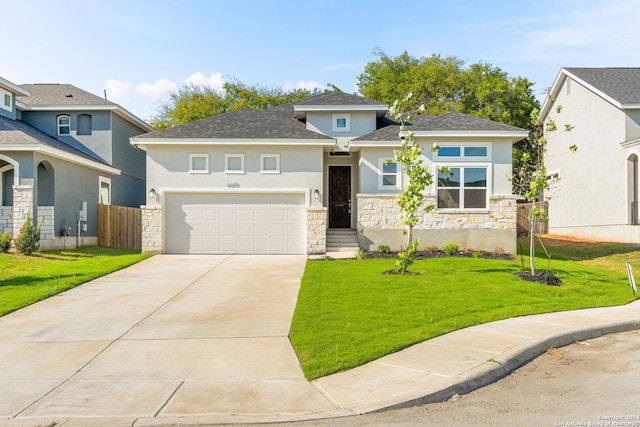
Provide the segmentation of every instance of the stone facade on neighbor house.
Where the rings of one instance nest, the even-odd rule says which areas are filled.
[[[398,164],[390,160],[400,145],[400,125],[388,116],[388,105],[358,96],[339,92],[327,92],[301,100],[260,111],[241,110],[130,138],[131,144],[144,148],[147,158],[147,208],[156,207],[144,214],[143,250],[172,253],[270,253],[313,254],[327,252],[327,233],[341,245],[331,249],[350,250],[355,245],[350,236],[357,236],[359,248],[375,251],[381,243],[399,250],[404,238],[395,200],[407,178]],[[436,204],[434,211],[424,215],[415,233],[427,244],[440,246],[450,241],[479,250],[502,248],[505,252],[516,253],[516,207],[510,180],[513,143],[527,137],[527,130],[455,112],[439,116],[421,115],[408,125],[423,150],[423,161],[437,181],[425,191],[426,202]],[[446,177],[438,176],[441,170],[451,171]],[[426,148],[439,147],[435,152]]]
[[[45,250],[97,243],[98,221],[98,204],[113,204],[138,208],[145,200],[145,154],[129,143],[129,137],[153,130],[150,126],[115,103],[68,84],[30,84],[18,85],[0,77],[0,215],[0,228],[16,237],[23,225],[26,214],[30,213],[35,224],[41,227],[40,247]],[[78,213],[86,203],[87,209],[83,228],[77,228]]]

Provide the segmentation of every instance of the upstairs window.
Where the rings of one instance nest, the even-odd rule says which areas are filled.
[[[488,144],[455,144],[451,145],[449,144],[443,145],[435,144],[438,146],[438,150],[434,154],[434,160],[449,161],[453,160],[468,161],[472,161],[491,160],[491,146]]]
[[[92,135],[92,116],[89,114],[80,114],[77,118],[77,135]]]
[[[1,108],[8,111],[12,111],[12,94],[0,88],[0,108]]]
[[[332,114],[332,132],[350,132],[350,114]]]
[[[70,116],[66,115],[60,115],[57,119],[57,123],[58,135],[69,135],[70,133]]]

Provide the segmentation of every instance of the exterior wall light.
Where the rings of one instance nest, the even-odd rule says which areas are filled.
[[[314,199],[319,199],[320,195],[320,193],[318,189],[315,189],[313,195]]]
[[[154,199],[156,195],[156,193],[155,189],[152,188],[149,192],[149,198]]]

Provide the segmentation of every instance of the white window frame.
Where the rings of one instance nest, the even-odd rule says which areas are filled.
[[[108,200],[106,203],[102,203],[100,204],[111,205],[112,193],[111,179],[106,177],[100,176],[99,177],[99,201],[101,201],[102,195],[102,184],[105,183],[108,185],[109,192],[108,195]]]
[[[225,154],[225,173],[228,174],[245,174],[244,154]],[[233,159],[240,159],[240,169],[238,170],[229,168],[229,162]]]
[[[479,210],[483,211],[487,211],[489,208],[490,195],[492,186],[491,175],[492,168],[490,163],[440,163],[435,165],[434,178],[435,176],[434,182],[436,201],[436,209],[440,211],[475,211]],[[441,167],[452,168],[457,168],[461,169],[460,180],[460,187],[440,187],[438,184],[439,171]],[[486,170],[486,183],[484,187],[464,187],[464,170],[470,168],[482,168]],[[450,188],[459,190],[459,201],[460,207],[454,208],[444,208],[438,206],[439,189]],[[466,207],[464,201],[464,189],[483,189],[486,191],[485,198],[485,207]]]
[[[71,116],[67,114],[61,114],[56,117],[57,126],[57,134],[60,136],[66,136],[71,135]],[[68,124],[62,125],[59,121],[63,118],[67,118],[68,120]],[[61,128],[63,127],[68,127],[68,132],[66,133],[61,133]]]
[[[189,153],[189,173],[194,174],[209,174],[209,154],[205,153]],[[204,159],[204,169],[198,169],[194,168],[194,161],[200,159]]]
[[[13,95],[12,93],[1,88],[0,89],[0,108],[1,108],[7,111],[12,112],[13,110]],[[9,98],[9,103],[7,106],[5,103],[5,97],[8,96]]]
[[[456,143],[437,143],[433,144],[440,148],[449,147],[460,147],[460,156],[439,156],[437,151],[434,152],[433,157],[434,161],[450,162],[455,161],[468,161],[472,162],[485,161],[491,161],[492,157],[492,144],[489,142],[482,143],[462,142]],[[465,147],[486,147],[487,151],[487,156],[465,156]]]
[[[260,172],[263,174],[279,174],[280,172],[280,154],[261,154],[260,157]],[[273,170],[269,169],[265,169],[265,160],[267,159],[275,159],[276,165],[275,169]]]
[[[351,122],[349,113],[342,114],[332,114],[332,132],[351,132]],[[345,120],[345,127],[338,127],[338,120]]]
[[[396,170],[395,174],[387,173],[388,174],[383,173],[385,165],[389,159],[387,158],[378,158],[378,165],[379,168],[378,173],[378,190],[402,190],[402,172],[401,165],[396,162],[396,161],[391,159],[391,163],[396,164]],[[384,185],[384,176],[391,176],[396,175],[396,185]]]

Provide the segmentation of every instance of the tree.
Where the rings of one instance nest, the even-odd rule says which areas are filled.
[[[257,85],[250,86],[236,80],[224,82],[223,89],[217,90],[203,86],[189,85],[169,94],[169,101],[160,104],[157,110],[158,114],[152,118],[151,125],[157,129],[162,129],[221,114],[246,108],[254,110],[262,110],[317,94],[318,90],[310,91],[302,89],[296,89],[289,92],[279,88],[269,88]]]
[[[526,200],[532,203],[529,219],[530,223],[529,239],[530,249],[530,272],[532,276],[536,276],[535,261],[535,249],[536,225],[539,221],[549,219],[541,203],[545,197],[545,190],[549,190],[549,181],[545,164],[545,156],[549,139],[556,135],[555,133],[558,129],[556,122],[552,118],[548,117],[546,122],[542,123],[538,109],[531,112],[531,127],[535,130],[531,132],[530,137],[533,152],[535,157],[534,161],[521,162],[523,170],[516,171],[526,185],[526,190],[524,194]],[[569,132],[575,127],[569,124],[564,124],[562,131]],[[562,106],[560,105],[555,107],[555,112],[559,115],[562,110]],[[568,148],[572,152],[577,152],[577,146],[573,145]],[[527,157],[528,152],[522,155]]]
[[[420,243],[420,239],[413,240],[413,228],[419,221],[418,212],[423,209],[428,212],[434,209],[434,205],[423,206],[425,188],[433,183],[433,177],[428,168],[423,164],[421,147],[415,142],[414,134],[406,129],[406,123],[412,121],[412,117],[407,111],[407,107],[411,105],[412,95],[410,91],[407,96],[394,102],[389,110],[394,119],[400,123],[401,148],[394,151],[395,160],[401,167],[407,178],[403,187],[403,191],[398,194],[397,203],[400,210],[400,223],[406,227],[407,242],[405,250],[399,253],[396,263],[396,272],[406,275],[408,267],[415,261],[415,254]]]
[[[31,215],[28,211],[26,215],[25,221],[19,232],[19,233],[14,242],[15,247],[18,252],[25,255],[30,255],[39,249],[39,245],[41,229],[41,224],[36,225],[38,227],[34,227]]]
[[[438,115],[454,110],[503,123],[525,128],[529,123],[529,114],[540,105],[532,93],[533,83],[522,77],[512,78],[499,68],[486,63],[477,63],[465,68],[465,62],[454,56],[443,57],[439,55],[417,58],[405,51],[396,57],[391,57],[377,47],[373,53],[378,59],[367,64],[363,73],[358,76],[358,88],[365,97],[390,104],[396,99],[402,99],[404,93],[413,93],[413,100],[410,110],[417,111],[418,106],[425,105],[424,113]]]

